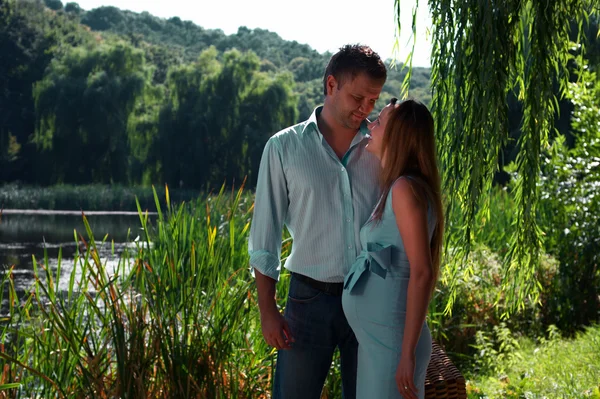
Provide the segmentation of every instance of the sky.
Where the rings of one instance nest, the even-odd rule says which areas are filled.
[[[136,12],[146,11],[160,18],[179,17],[183,20],[190,20],[206,29],[220,29],[226,34],[235,34],[240,26],[245,26],[251,29],[260,28],[275,32],[285,40],[295,40],[300,43],[307,44],[321,53],[327,51],[336,52],[338,48],[347,43],[361,43],[371,46],[383,59],[394,58],[393,49],[395,38],[394,0],[343,1],[335,0],[206,0],[74,0],[85,10],[108,5]],[[413,61],[413,66],[429,67],[431,46],[428,32],[431,22],[426,1],[420,0],[417,18],[417,39]],[[401,12],[402,34],[399,41],[400,47],[395,58],[402,63],[405,59],[412,44],[411,29],[412,11],[417,0],[401,0]]]

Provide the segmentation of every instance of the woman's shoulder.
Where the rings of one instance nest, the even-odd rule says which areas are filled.
[[[411,177],[405,176],[400,176],[392,185],[390,190],[392,206],[396,212],[404,212],[422,209],[426,211],[427,207],[426,195],[423,190]]]

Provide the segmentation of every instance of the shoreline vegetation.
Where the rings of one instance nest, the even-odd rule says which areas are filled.
[[[19,215],[33,215],[31,216],[40,215],[81,215],[83,214],[87,216],[133,216],[138,215],[138,212],[130,211],[91,211],[81,210],[77,211],[71,210],[56,210],[34,209],[0,209],[0,214],[8,215],[12,214]],[[156,215],[158,212],[147,212],[152,215]]]
[[[6,270],[1,279],[0,299],[4,307],[0,327],[0,390],[6,398],[43,397],[110,397],[269,398],[276,352],[267,347],[262,337],[253,279],[248,268],[247,241],[254,198],[251,191],[222,189],[218,192],[176,206],[168,188],[162,200],[153,192],[157,217],[151,218],[136,204],[144,235],[122,254],[117,268],[109,270],[99,256],[99,245],[84,215],[84,231],[78,231],[74,270],[69,276],[69,289],[58,289],[62,266],[51,267],[47,257],[34,259],[36,279],[28,291],[17,293],[13,283],[13,269]],[[442,278],[438,284],[428,319],[435,339],[444,345],[448,354],[467,378],[469,398],[573,397],[599,398],[593,377],[600,368],[600,326],[594,325],[571,337],[552,326],[545,329],[541,322],[543,311],[533,303],[521,313],[503,321],[494,300],[502,295],[498,281],[498,255],[487,247],[475,248],[462,270],[460,301],[456,301],[451,315],[442,314],[449,288]],[[341,397],[339,368],[332,368],[322,397],[327,399]],[[283,273],[278,289],[278,306],[284,307],[289,274]],[[539,273],[555,273],[556,262],[547,257]],[[289,254],[291,240],[288,235],[282,247],[282,260]],[[500,192],[496,197],[500,204],[506,197]]]
[[[19,210],[38,211],[44,210],[49,211],[75,211],[79,213],[83,210],[87,214],[91,212],[132,212],[137,214],[136,197],[139,202],[141,209],[152,211],[156,209],[156,203],[153,192],[153,187],[129,187],[121,185],[104,185],[100,184],[80,185],[58,185],[46,187],[9,183],[0,186],[0,209],[15,211]],[[169,189],[170,198],[174,203],[189,202],[197,199],[203,195],[200,190],[186,189]],[[165,207],[165,187],[156,187],[155,189],[161,205]]]

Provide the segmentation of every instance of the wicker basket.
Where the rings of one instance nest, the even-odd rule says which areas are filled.
[[[464,378],[439,345],[434,342],[432,345],[432,356],[426,373],[425,390],[425,399],[467,399],[465,380]]]

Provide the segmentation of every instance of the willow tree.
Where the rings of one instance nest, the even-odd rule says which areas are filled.
[[[461,214],[460,220],[448,220],[447,252],[450,256],[444,275],[451,292],[447,312],[452,308],[461,261],[469,252],[476,222],[480,217],[489,220],[489,196],[502,149],[509,140],[507,95],[515,93],[523,109],[520,138],[517,143],[518,153],[515,163],[517,177],[512,186],[511,192],[518,210],[514,217],[514,231],[505,263],[502,282],[509,308],[513,311],[523,307],[528,300],[537,301],[539,289],[535,276],[543,235],[536,222],[537,186],[540,173],[540,155],[548,146],[558,105],[555,84],[563,94],[569,81],[568,65],[571,35],[582,31],[582,25],[595,10],[593,2],[581,0],[429,0],[428,4],[432,17],[431,83],[433,92],[432,107],[436,122],[439,157],[444,179],[443,186],[447,200],[447,214]],[[408,11],[401,8],[400,0],[395,0],[397,32],[401,29],[400,14]],[[416,32],[416,11],[420,4],[417,0],[412,19],[413,38]],[[411,68],[412,50],[405,63]],[[409,71],[404,87],[410,79]]]
[[[142,99],[150,80],[150,70],[146,66],[144,54],[126,43],[119,42],[113,45],[108,44],[70,49],[61,57],[55,58],[49,66],[43,79],[34,84],[33,92],[36,114],[36,128],[33,140],[40,150],[47,163],[45,172],[52,173],[50,183],[84,183],[88,182],[115,183],[127,183],[130,149],[130,135],[136,103]]]
[[[260,60],[255,53],[232,50],[220,53],[213,46],[201,53],[196,62],[171,68],[167,78],[168,97],[160,114],[158,139],[155,144],[155,152],[164,180],[171,186],[179,184],[186,187],[219,187],[225,182],[239,184],[247,177],[251,187],[255,182],[262,149],[269,136],[282,126],[293,124],[297,117],[297,100],[293,93],[293,79],[290,73],[265,73],[260,71]]]

